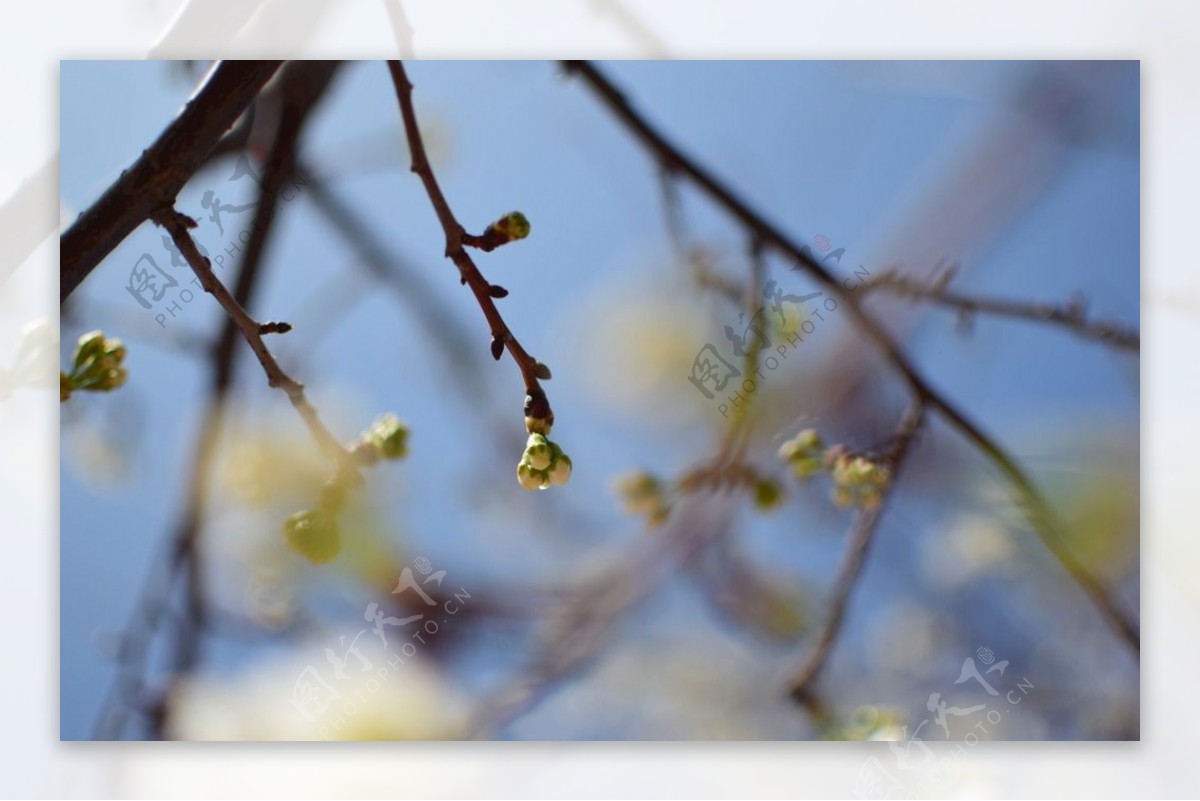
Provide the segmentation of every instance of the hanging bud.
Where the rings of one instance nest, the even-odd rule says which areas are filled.
[[[518,464],[517,473],[519,483],[524,489],[532,491],[544,488],[544,483],[549,479],[545,471],[537,470],[526,462],[523,461]]]
[[[556,486],[564,485],[569,479],[571,475],[573,466],[569,457],[564,454],[559,454],[555,460],[553,465],[549,470],[549,477],[552,484]]]
[[[523,458],[534,468],[540,470],[546,469],[550,466],[553,455],[549,442],[544,435],[535,433],[529,436]]]
[[[518,482],[527,490],[546,489],[553,485],[558,486],[565,484],[569,480],[572,469],[572,462],[559,446],[540,433],[531,433],[517,469]]]

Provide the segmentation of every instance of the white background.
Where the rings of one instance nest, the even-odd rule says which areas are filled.
[[[570,2],[403,0],[417,57],[506,58],[587,57],[794,58],[1133,58],[1142,60],[1143,256],[1143,743],[982,744],[957,758],[930,792],[937,795],[1107,797],[1194,796],[1200,789],[1193,753],[1200,708],[1194,687],[1200,660],[1195,491],[1200,482],[1200,425],[1195,414],[1200,387],[1200,276],[1196,269],[1196,187],[1200,185],[1200,6],[1187,2],[823,3],[783,2]],[[58,743],[57,403],[50,390],[34,390],[0,402],[0,599],[4,648],[0,666],[0,794],[16,796],[310,796],[529,797],[686,796],[721,797],[856,796],[860,767],[881,744],[383,744],[300,746]],[[8,203],[27,177],[21,227],[0,242],[0,360],[10,360],[23,325],[37,319],[57,320],[57,170],[38,171],[57,156],[59,58],[394,57],[399,51],[383,0],[269,2],[248,19],[246,0],[187,4],[168,0],[40,2],[6,3],[0,34],[0,203]]]

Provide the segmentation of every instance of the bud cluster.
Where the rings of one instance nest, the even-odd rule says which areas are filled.
[[[666,489],[660,479],[649,472],[639,470],[625,475],[617,479],[614,488],[624,510],[633,515],[645,515],[650,525],[657,525],[666,519],[670,510],[670,504],[667,498]]]
[[[294,513],[284,522],[283,529],[285,543],[314,564],[321,564],[331,561],[339,554],[341,543],[338,515],[345,506],[347,493],[356,474],[343,466],[321,489],[315,507]],[[404,458],[408,452],[409,428],[393,414],[388,413],[377,419],[349,449],[356,462],[365,466],[375,465],[380,459],[395,460]]]
[[[891,471],[885,464],[867,457],[850,453],[841,446],[826,448],[815,430],[807,429],[799,433],[780,448],[779,455],[791,468],[798,479],[806,480],[823,471],[828,471],[833,483],[831,499],[839,507],[856,506],[869,508],[878,504],[882,499],[884,490],[891,480]]]
[[[126,354],[126,349],[119,339],[107,339],[101,331],[92,331],[80,337],[73,356],[71,373],[60,371],[60,401],[66,401],[73,391],[110,391],[120,387],[127,381],[128,373],[123,364]]]
[[[530,433],[522,458],[517,467],[517,475],[520,485],[527,490],[547,489],[551,486],[559,486],[568,482],[572,471],[572,462],[559,446],[541,433]]]

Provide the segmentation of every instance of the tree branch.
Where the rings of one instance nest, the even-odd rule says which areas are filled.
[[[458,268],[463,281],[472,291],[490,327],[492,338],[493,356],[498,359],[503,346],[507,350],[520,370],[526,390],[526,419],[532,417],[546,420],[548,425],[553,424],[553,412],[539,381],[540,363],[524,349],[508,327],[493,300],[491,284],[484,278],[465,249],[465,245],[479,239],[468,234],[454,215],[436,179],[426,153],[412,101],[412,86],[401,63],[393,60],[388,62],[403,120],[412,160],[411,169],[421,179],[444,232],[446,241],[445,254]]]
[[[563,62],[567,71],[581,77],[612,112],[645,146],[663,169],[687,179],[700,188],[763,243],[775,249],[829,290],[846,308],[855,325],[870,339],[908,386],[914,397],[936,412],[1000,469],[1014,490],[1018,505],[1041,540],[1088,596],[1109,625],[1135,653],[1141,650],[1137,624],[1120,608],[1107,590],[1069,550],[1052,509],[1037,487],[1005,449],[929,383],[879,323],[861,307],[856,298],[843,288],[834,274],[807,253],[798,244],[657,131],[631,105],[621,92],[591,63],[580,61]]]
[[[73,223],[61,237],[60,302],[64,302],[90,272],[123,240],[158,209],[173,203],[176,195],[208,156],[222,136],[245,110],[283,62],[276,61],[221,61],[212,71],[209,78],[157,140]]]
[[[266,374],[269,386],[282,389],[303,419],[317,443],[330,458],[337,460],[349,460],[349,452],[321,421],[318,412],[307,399],[303,385],[284,371],[266,345],[263,338],[264,325],[253,318],[215,276],[209,262],[199,251],[189,231],[198,224],[192,219],[172,208],[155,213],[154,222],[165,229],[199,280],[204,290],[213,296],[225,311],[241,336],[251,348]]]
[[[926,414],[923,404],[918,401],[905,412],[887,453],[881,461],[891,471],[891,477],[878,503],[863,509],[858,513],[848,535],[845,550],[834,583],[828,616],[815,645],[789,683],[791,697],[798,703],[811,707],[816,697],[812,691],[812,686],[828,659],[841,631],[850,597],[861,574],[861,570],[888,501],[914,438]]]
[[[1062,305],[970,296],[948,290],[947,285],[953,275],[953,271],[946,271],[928,285],[893,269],[864,281],[854,291],[860,296],[873,291],[884,292],[917,301],[922,301],[957,310],[965,314],[982,313],[1061,326],[1083,338],[1109,345],[1116,348],[1136,352],[1140,350],[1140,336],[1137,331],[1118,324],[1088,319],[1085,306],[1078,300]]]

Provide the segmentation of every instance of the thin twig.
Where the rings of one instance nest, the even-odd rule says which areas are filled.
[[[213,149],[222,136],[245,110],[283,62],[277,61],[222,61],[215,67],[206,83],[158,138],[61,236],[60,302],[65,301],[72,292],[105,257],[156,210],[171,202]]]
[[[726,532],[730,524],[733,505],[729,498],[694,496],[654,538],[641,538],[619,556],[598,568],[592,564],[567,583],[571,589],[543,609],[544,618],[531,653],[523,666],[499,687],[483,696],[475,711],[474,738],[494,738],[497,731],[537,706],[557,685],[587,668],[611,639],[619,625],[664,585],[671,576]]]
[[[889,498],[914,438],[924,418],[925,411],[922,403],[918,401],[906,411],[887,451],[881,461],[890,469],[891,477],[877,503],[863,509],[858,513],[848,535],[844,553],[834,583],[828,615],[814,646],[789,683],[791,696],[796,702],[809,706],[812,700],[812,686],[828,659],[841,631],[850,597],[861,574],[861,570]]]
[[[494,348],[505,347],[521,371],[527,395],[527,416],[543,419],[552,424],[553,414],[538,377],[539,362],[524,349],[506,324],[491,295],[491,284],[484,278],[465,249],[465,245],[477,238],[468,235],[453,213],[438,183],[426,154],[412,99],[412,86],[400,61],[388,61],[388,67],[394,83],[412,158],[411,170],[420,178],[444,232],[446,241],[445,254],[458,268],[462,279],[472,291],[489,325]],[[499,350],[492,352],[498,358]]]
[[[351,461],[350,453],[322,422],[316,409],[307,399],[303,385],[285,372],[264,342],[261,323],[250,316],[214,274],[208,259],[200,253],[188,229],[196,227],[196,221],[174,209],[166,209],[154,214],[154,222],[165,229],[199,280],[203,289],[214,297],[232,321],[259,361],[267,378],[269,386],[281,389],[298,411],[317,443],[330,458],[342,461]]]
[[[844,305],[853,322],[875,345],[908,386],[913,396],[935,411],[1000,469],[1012,486],[1018,505],[1042,542],[1081,587],[1109,625],[1134,652],[1140,652],[1140,636],[1137,625],[1093,574],[1069,549],[1056,516],[1038,488],[1005,449],[927,381],[883,327],[863,309],[854,295],[844,288],[835,275],[767,219],[657,131],[631,105],[624,95],[589,62],[565,61],[565,68],[583,79],[626,127],[641,141],[663,169],[688,178],[765,244],[774,248],[791,261],[795,268],[809,273]]]
[[[865,281],[856,287],[855,293],[861,296],[873,291],[889,293],[915,301],[923,301],[957,310],[965,314],[982,313],[1061,326],[1082,337],[1118,348],[1136,352],[1140,350],[1140,335],[1138,331],[1119,324],[1089,319],[1084,304],[1078,301],[1061,304],[1028,302],[1005,299],[974,297],[952,291],[946,287],[952,273],[947,272],[931,283],[925,283],[897,271],[889,270]]]
[[[667,167],[658,171],[661,196],[665,226],[676,260],[690,271],[694,282],[700,287],[714,290],[718,295],[737,307],[742,305],[742,288],[737,282],[722,275],[711,266],[708,252],[702,246],[688,246],[689,237],[683,211],[681,198],[675,175]]]

